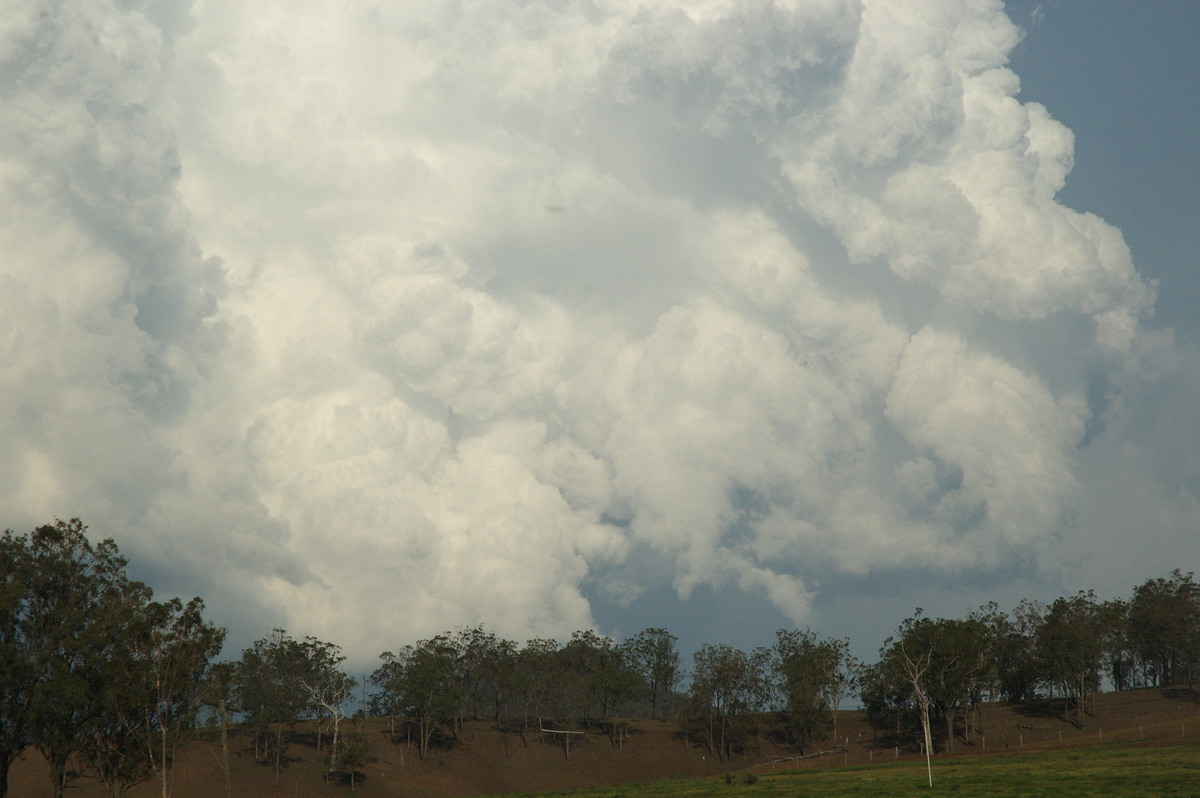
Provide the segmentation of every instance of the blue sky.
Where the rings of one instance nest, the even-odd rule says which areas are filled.
[[[923,0],[904,8],[887,1],[479,3],[468,16],[451,4],[147,0],[137,4],[65,0],[21,7],[0,33],[0,240],[0,428],[9,451],[0,469],[0,517],[14,530],[73,515],[118,541],[136,573],[163,594],[202,595],[236,651],[273,627],[335,641],[363,668],[380,651],[463,624],[484,623],[507,638],[560,637],[590,626],[620,637],[664,625],[690,650],[707,641],[761,646],[784,624],[849,638],[864,658],[915,608],[956,616],[992,598],[1003,606],[1093,588],[1105,598],[1200,559],[1200,421],[1193,409],[1200,382],[1196,121],[1198,4],[1045,2],[1000,4]]]
[[[1059,197],[1067,205],[1096,213],[1121,229],[1142,272],[1159,281],[1155,323],[1170,327],[1194,346],[1200,333],[1200,224],[1200,152],[1194,133],[1200,126],[1200,65],[1193,47],[1200,38],[1200,7],[1188,0],[1162,0],[1147,4],[1109,0],[1078,2],[1054,0],[1047,2],[1008,2],[1009,15],[1028,32],[1013,54],[1012,67],[1022,78],[1022,97],[1042,103],[1075,134],[1075,169]]]

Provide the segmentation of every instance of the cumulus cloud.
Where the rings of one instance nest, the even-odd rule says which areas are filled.
[[[594,623],[592,596],[621,605],[661,583],[685,598],[700,585],[757,592],[797,624],[807,621],[823,575],[922,569],[944,575],[1005,568],[1050,546],[1080,493],[1078,457],[1099,410],[1092,385],[1125,381],[1149,339],[1141,326],[1154,301],[1117,229],[1055,202],[1072,164],[1072,136],[1043,107],[1018,101],[1019,80],[1004,65],[1020,34],[995,3],[799,2],[483,2],[468,4],[88,2],[28,3],[0,28],[3,241],[0,421],[8,446],[0,505],[11,527],[76,513],[150,563],[171,590],[203,592],[226,624],[274,623],[337,641],[361,658],[388,642],[482,620],[506,636],[563,635]]]

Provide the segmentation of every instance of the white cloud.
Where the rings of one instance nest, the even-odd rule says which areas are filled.
[[[588,592],[622,603],[661,582],[685,596],[701,584],[760,593],[798,624],[808,618],[823,576],[926,568],[943,575],[994,569],[1048,550],[1076,505],[1091,379],[1120,383],[1148,345],[1141,324],[1153,301],[1116,229],[1054,202],[1071,164],[1072,135],[1040,107],[1015,100],[1018,81],[1003,65],[1019,34],[995,4],[855,2],[408,4],[205,2],[142,7],[68,1],[9,17],[0,38],[9,89],[0,98],[3,251],[0,418],[10,449],[0,506],[14,528],[77,512],[183,590],[202,591],[217,613],[245,613],[241,634],[261,620],[333,639],[361,658],[385,644],[483,620],[507,636],[563,635],[594,622]]]

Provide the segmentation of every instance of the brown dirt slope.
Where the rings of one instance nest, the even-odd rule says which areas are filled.
[[[384,721],[368,719],[363,730],[371,740],[371,757],[354,794],[356,798],[391,796],[466,796],[508,792],[537,792],[650,781],[671,776],[710,776],[732,771],[831,766],[890,761],[920,754],[869,728],[859,711],[840,714],[838,739],[824,742],[822,755],[794,760],[794,753],[764,736],[745,753],[728,762],[718,761],[702,748],[685,743],[673,722],[635,721],[627,738],[617,744],[599,728],[574,736],[568,760],[558,736],[527,735],[525,745],[514,727],[505,730],[487,722],[468,723],[458,741],[435,749],[422,761],[406,740],[392,738]],[[1049,702],[1020,706],[986,705],[975,720],[968,741],[959,736],[953,755],[982,755],[1055,746],[1077,746],[1118,739],[1200,743],[1200,690],[1154,690],[1101,694],[1081,727],[1062,719],[1059,705]],[[276,787],[272,767],[256,763],[248,736],[234,737],[233,794],[239,798],[306,798],[353,795],[348,784],[326,784],[311,728],[301,725],[289,749],[289,760]],[[174,798],[214,798],[223,794],[218,749],[213,742],[197,739],[181,754]],[[51,794],[45,762],[31,752],[13,768],[9,794],[18,798],[40,798]],[[100,797],[106,793],[92,778],[79,777],[68,794],[78,798]],[[134,787],[129,798],[148,798],[162,793],[157,781]]]

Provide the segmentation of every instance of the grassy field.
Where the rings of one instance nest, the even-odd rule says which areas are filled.
[[[980,798],[995,796],[1200,796],[1200,748],[1193,746],[1155,746],[1124,742],[1033,754],[959,758],[933,762],[933,789],[929,787],[925,764],[916,762],[762,774],[749,784],[745,773],[706,779],[672,780],[604,789],[551,793],[572,798],[690,798],[694,796],[851,796],[953,795]]]

